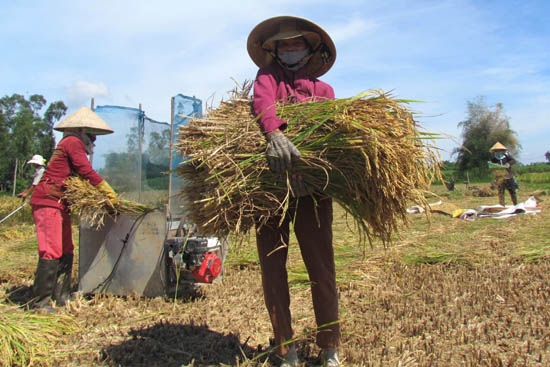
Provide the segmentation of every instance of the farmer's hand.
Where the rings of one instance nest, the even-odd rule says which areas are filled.
[[[292,164],[292,158],[295,157],[300,158],[301,154],[292,142],[279,130],[276,130],[267,134],[266,138],[268,143],[266,153],[270,170],[275,173],[283,173],[291,168]]]
[[[116,193],[112,188],[107,182],[106,180],[102,180],[96,187],[99,191],[103,193],[109,200],[110,204],[115,205],[118,203],[118,197]]]
[[[30,188],[28,188],[22,192],[18,194],[17,193],[17,197],[21,198],[23,201],[23,203],[31,192],[33,190]]]

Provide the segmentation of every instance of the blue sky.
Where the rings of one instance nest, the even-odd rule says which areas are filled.
[[[467,103],[483,96],[489,107],[501,102],[523,148],[519,160],[524,163],[545,161],[544,153],[550,150],[550,4],[547,0],[521,1],[466,0],[370,1],[351,0],[253,1],[109,0],[84,1],[66,0],[4,1],[0,14],[0,42],[2,49],[0,60],[0,96],[42,94],[50,103],[61,99],[68,105],[70,113],[94,99],[96,105],[118,105],[137,108],[140,104],[150,118],[161,121],[170,121],[170,98],[179,93],[200,98],[205,105],[215,106],[235,85],[233,79],[240,82],[254,78],[257,68],[246,53],[246,39],[254,26],[267,18],[280,15],[294,15],[310,19],[324,28],[332,36],[337,48],[336,65],[321,78],[333,86],[338,98],[350,97],[368,89],[391,91],[394,97],[421,100],[410,107],[419,113],[419,121],[424,130],[439,133],[449,137],[437,142],[444,159],[451,159],[450,152],[461,144],[458,122],[467,119]]]

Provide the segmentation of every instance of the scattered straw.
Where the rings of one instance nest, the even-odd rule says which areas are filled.
[[[78,215],[81,219],[85,220],[92,226],[97,228],[101,227],[104,223],[105,216],[126,213],[133,214],[131,213],[140,214],[153,209],[145,205],[131,201],[125,200],[119,197],[119,202],[113,206],[106,196],[86,180],[75,176],[65,180],[66,188],[64,195],[64,200],[66,200],[72,212]]]
[[[351,98],[284,105],[277,105],[277,116],[289,123],[285,133],[302,152],[302,158],[296,161],[289,175],[275,175],[269,171],[265,155],[266,142],[252,113],[251,84],[244,83],[241,90],[234,90],[232,98],[222,103],[203,118],[192,119],[187,126],[180,127],[177,147],[187,160],[179,167],[179,174],[188,184],[183,188],[182,195],[189,204],[190,218],[204,234],[243,233],[254,227],[254,216],[265,219],[275,213],[283,213],[293,193],[289,178],[293,175],[301,176],[305,184],[332,197],[354,218],[362,232],[370,239],[375,236],[388,243],[393,231],[402,223],[407,223],[406,209],[411,202],[426,205],[424,194],[433,179],[440,176],[437,150],[430,143],[437,135],[420,131],[412,113],[404,106],[408,101],[392,99],[390,95],[377,91],[370,91]]]

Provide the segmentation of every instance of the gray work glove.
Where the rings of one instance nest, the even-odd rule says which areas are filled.
[[[274,132],[267,135],[266,138],[268,143],[266,153],[270,170],[275,173],[283,173],[291,168],[292,164],[292,157],[300,158],[301,154],[292,142],[281,132]]]

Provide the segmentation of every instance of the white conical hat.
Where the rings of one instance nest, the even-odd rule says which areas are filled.
[[[98,115],[88,107],[82,107],[67,117],[54,127],[54,130],[61,131],[71,128],[83,128],[87,132],[96,135],[102,135],[109,134],[114,132],[112,128]]]
[[[34,164],[43,165],[45,164],[45,160],[42,155],[33,155],[31,159],[28,162],[27,160],[27,164]]]

